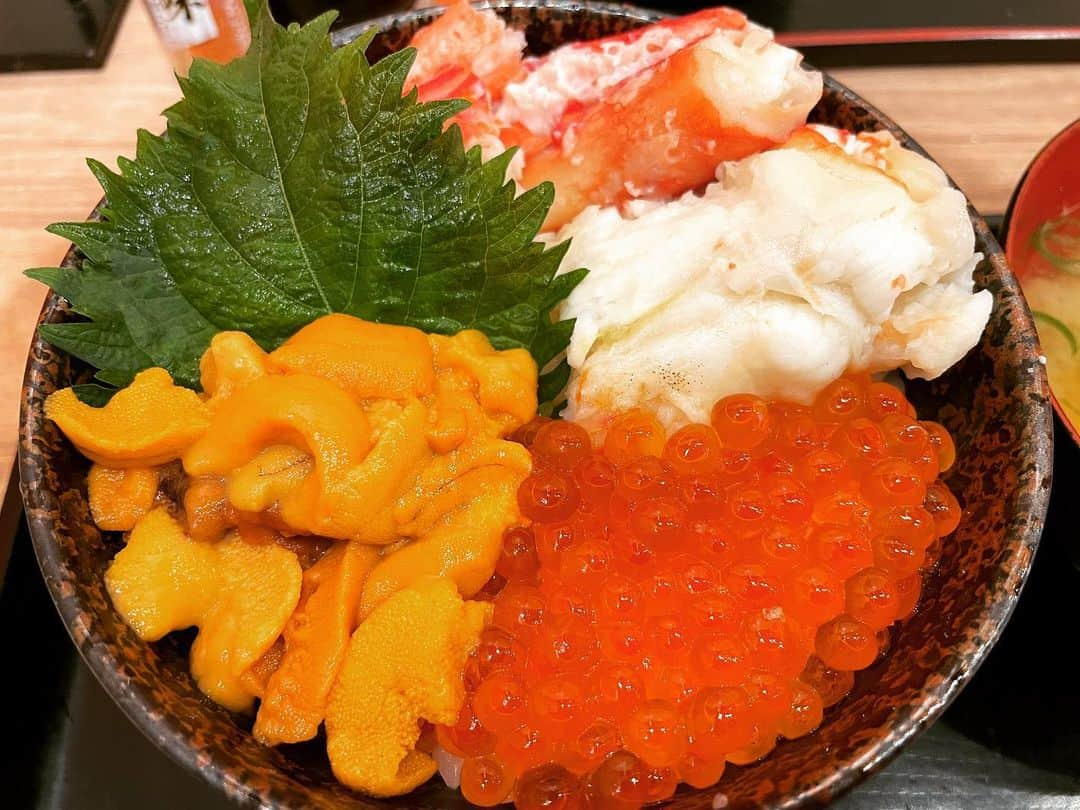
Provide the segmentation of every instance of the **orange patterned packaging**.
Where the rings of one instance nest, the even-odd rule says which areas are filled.
[[[163,43],[170,54],[177,72],[186,73],[194,56],[221,63],[225,63],[245,53],[251,40],[250,31],[242,0],[144,0]]]

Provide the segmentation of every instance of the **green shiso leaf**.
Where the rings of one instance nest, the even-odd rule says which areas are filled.
[[[497,348],[529,348],[540,367],[550,366],[567,345],[572,323],[552,321],[551,310],[583,278],[584,270],[554,278],[567,245],[548,248],[535,239],[554,197],[547,182],[519,195],[505,178],[512,152],[483,163],[479,149],[464,150],[458,127],[443,130],[447,119],[466,106],[466,101],[418,102],[415,92],[401,95],[415,53],[409,48],[369,66],[364,54],[370,35],[335,51],[328,36],[332,12],[302,27],[276,25],[263,3],[248,2],[253,41],[246,55],[224,66],[196,59],[181,87],[184,98],[166,111],[167,136],[139,132],[135,159],[119,159],[117,173],[95,161],[88,162],[108,198],[101,222],[54,224],[49,230],[72,240],[86,256],[81,269],[47,268],[26,271],[68,299],[87,321],[42,327],[44,339],[97,368],[99,383],[121,385],[144,367],[162,365],[183,385],[198,387],[198,360],[215,331],[244,330],[269,351],[311,320],[333,311],[448,334],[472,327],[483,331]],[[566,369],[555,366],[540,386],[547,396],[565,381]]]

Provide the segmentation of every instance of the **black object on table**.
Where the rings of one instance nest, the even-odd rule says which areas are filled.
[[[1026,61],[1080,61],[1080,5],[1074,0],[910,0],[871,3],[864,0],[736,0],[730,3],[746,13],[751,19],[776,31],[780,41],[802,51],[811,63],[821,68],[897,64]],[[642,4],[678,14],[716,4],[709,0],[643,0]]]
[[[413,0],[269,0],[270,8],[275,19],[283,24],[294,22],[305,22],[328,10],[336,10],[339,16],[335,22],[335,27],[342,27],[365,21],[390,12],[408,10],[413,4]]]
[[[820,68],[893,64],[1020,61],[1080,61],[1080,8],[1075,0],[949,0],[911,0],[875,3],[864,0],[634,0],[634,4],[678,14],[720,4],[736,6],[753,20],[776,31],[781,41],[804,52],[810,62]],[[330,8],[340,11],[335,28],[357,23],[380,15],[409,8],[413,0],[268,0],[275,18],[282,23],[307,21]]]
[[[1046,531],[1022,600],[999,645],[944,718],[910,746],[885,770],[835,803],[838,810],[1013,810],[1031,808],[1080,808],[1080,679],[1076,678],[1074,617],[1080,606],[1080,548],[1075,535],[1075,495],[1080,476],[1080,454],[1059,424],[1054,491]],[[20,527],[0,597],[0,638],[4,651],[0,673],[0,695],[4,695],[3,750],[0,761],[1,806],[42,810],[182,810],[224,810],[231,805],[197,778],[172,763],[130,724],[82,665],[46,593],[25,527]]]
[[[0,0],[0,72],[9,71],[66,68],[93,68],[103,65],[129,0]]]

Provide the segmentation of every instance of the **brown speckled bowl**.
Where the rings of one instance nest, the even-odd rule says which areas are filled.
[[[960,530],[948,541],[916,615],[895,630],[891,654],[858,676],[853,694],[828,712],[823,727],[809,737],[781,743],[765,761],[748,767],[731,767],[717,788],[701,791],[681,789],[671,807],[712,809],[716,793],[725,795],[728,807],[796,807],[824,803],[887,762],[903,744],[937,718],[987,654],[1009,618],[1031,564],[1043,523],[1050,488],[1052,437],[1047,385],[1031,317],[998,245],[983,220],[970,211],[983,259],[976,273],[978,285],[994,292],[995,308],[981,344],[940,380],[910,386],[921,416],[943,421],[957,439],[958,461],[947,480],[966,508]],[[172,757],[245,806],[303,808],[460,808],[468,804],[436,780],[410,795],[384,803],[359,796],[334,782],[319,743],[267,750],[248,735],[249,721],[213,704],[198,692],[187,672],[188,635],[149,645],[138,640],[112,610],[101,577],[121,538],[98,532],[89,520],[85,484],[86,463],[43,417],[42,401],[51,392],[85,375],[87,370],[37,338],[31,346],[22,401],[20,465],[24,501],[39,562],[55,602],[75,642],[92,671],[133,722]],[[563,42],[624,31],[656,16],[632,7],[551,0],[539,4],[520,1],[496,5],[507,19],[526,30],[530,47],[539,52]],[[844,87],[828,79],[824,98],[812,115],[815,120],[857,130],[887,127],[910,148],[919,148],[887,118]],[[375,21],[382,33],[371,48],[373,58],[403,46],[432,13],[423,11]],[[40,316],[44,324],[68,320],[67,303],[51,295]],[[355,27],[336,34],[342,42],[359,34]],[[81,257],[72,250],[64,262],[77,266]]]

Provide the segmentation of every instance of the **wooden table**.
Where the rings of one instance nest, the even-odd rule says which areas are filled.
[[[105,69],[94,71],[65,71],[0,75],[0,288],[0,493],[6,489],[15,453],[19,394],[27,346],[45,289],[20,275],[24,268],[57,264],[67,245],[42,229],[50,222],[83,218],[100,197],[100,190],[83,161],[89,155],[113,165],[116,155],[133,153],[136,128],[163,129],[160,112],[179,96],[168,60],[157,39],[141,2],[132,2]],[[939,160],[984,213],[1000,213],[1028,161],[1049,137],[1080,114],[1080,64],[851,68],[835,71],[836,76],[895,118]]]
[[[131,3],[105,67],[99,70],[55,71],[0,75],[0,219],[0,493],[6,491],[15,458],[20,390],[28,344],[46,288],[22,275],[25,268],[58,264],[66,249],[65,241],[44,231],[51,222],[84,219],[102,194],[84,160],[91,155],[114,167],[117,154],[133,155],[137,128],[160,131],[165,127],[160,112],[180,97],[169,60],[159,42],[141,0]]]

